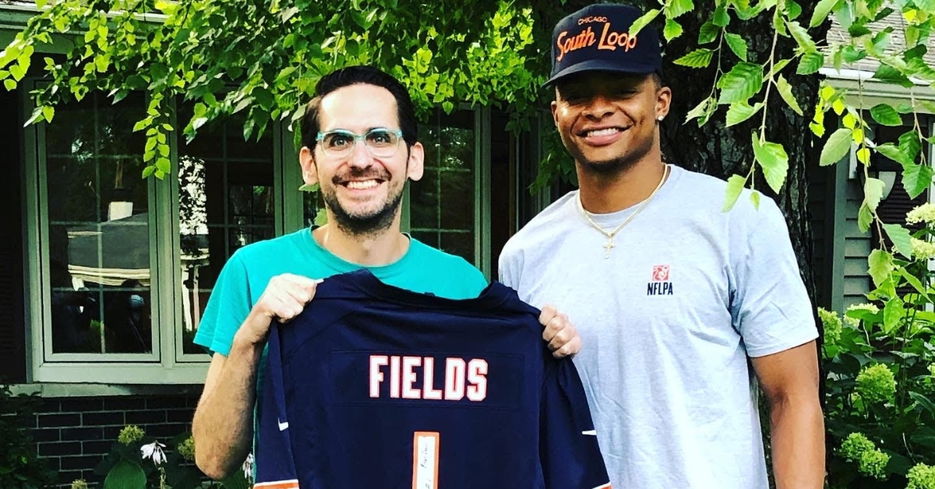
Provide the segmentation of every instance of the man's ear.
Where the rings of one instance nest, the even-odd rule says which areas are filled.
[[[655,110],[656,114],[656,118],[664,117],[669,113],[672,96],[672,91],[668,86],[664,86],[657,89],[657,93],[656,94],[657,98]]]
[[[308,185],[314,185],[318,183],[317,167],[315,163],[313,150],[304,145],[299,152],[299,162],[302,169],[302,174],[303,182]]]
[[[413,181],[418,181],[422,178],[424,171],[424,149],[421,143],[417,142],[409,148],[409,153],[407,169],[407,177]]]

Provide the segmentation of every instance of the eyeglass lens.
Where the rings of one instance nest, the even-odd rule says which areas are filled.
[[[395,152],[400,138],[392,131],[378,128],[368,131],[362,138],[366,145],[375,156],[390,156]],[[354,141],[362,137],[350,132],[339,131],[326,134],[323,139],[324,149],[331,153],[338,155],[348,153],[354,145]]]

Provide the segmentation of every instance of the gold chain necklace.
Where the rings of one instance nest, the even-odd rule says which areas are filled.
[[[654,197],[666,180],[669,173],[669,165],[665,163],[663,175],[658,184],[648,197],[642,201],[634,211],[621,223],[611,231],[607,231],[595,222],[588,211],[584,209],[580,196],[580,192],[577,200],[578,208],[589,224],[595,229],[607,237],[607,242],[602,246],[605,250],[605,259],[609,259],[611,251],[615,246],[614,237],[620,231],[640,213]]]

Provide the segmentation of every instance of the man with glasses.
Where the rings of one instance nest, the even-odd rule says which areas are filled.
[[[417,139],[417,124],[411,99],[405,88],[390,75],[371,67],[358,66],[341,69],[321,78],[302,121],[300,161],[304,183],[320,185],[329,223],[240,248],[223,267],[194,340],[214,353],[193,423],[197,465],[207,475],[218,480],[233,472],[249,453],[253,436],[253,413],[259,366],[272,320],[288,321],[298,315],[314,296],[317,285],[324,277],[366,268],[384,282],[397,287],[453,299],[475,298],[487,283],[481,273],[464,259],[437,250],[400,231],[400,204],[406,180],[422,178],[424,149]],[[545,327],[543,337],[558,358],[576,352],[580,341],[571,325],[551,308],[544,308],[540,320]]]

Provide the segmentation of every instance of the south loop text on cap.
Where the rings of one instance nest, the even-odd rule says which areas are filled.
[[[566,76],[583,71],[609,71],[640,74],[646,74],[659,71],[661,67],[661,51],[658,32],[650,26],[645,26],[636,35],[631,36],[628,31],[633,22],[643,14],[637,8],[616,4],[593,4],[566,17],[556,24],[552,38],[552,71],[546,86]]]

